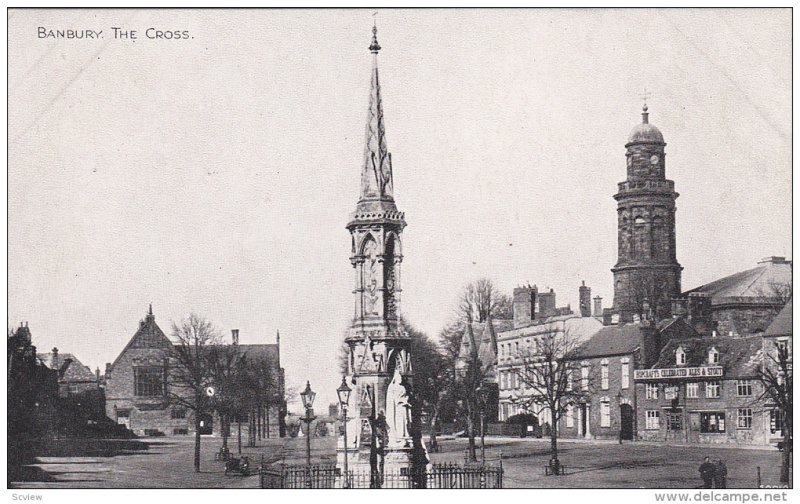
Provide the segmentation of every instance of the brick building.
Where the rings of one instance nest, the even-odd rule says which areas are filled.
[[[711,297],[711,316],[716,332],[722,336],[732,336],[747,335],[764,332],[784,305],[791,294],[792,278],[792,262],[783,257],[773,256],[764,259],[754,268],[730,275],[687,291],[685,294],[701,293]]]
[[[670,341],[661,351],[658,361],[650,368],[636,371],[634,377],[636,385],[638,438],[647,441],[655,441],[718,444],[732,443],[743,444],[768,444],[774,435],[776,410],[765,406],[762,386],[757,377],[757,368],[761,365],[763,340],[761,336],[737,337],[709,337]]]
[[[135,334],[113,363],[107,364],[105,376],[106,404],[106,415],[140,435],[179,435],[194,432],[194,420],[192,412],[169,402],[169,371],[172,361],[170,357],[173,344],[156,323],[151,307]],[[266,405],[264,411],[257,413],[265,437],[282,437],[285,427],[284,372],[280,365],[280,343],[252,345],[238,344],[238,330],[233,331],[233,343],[250,363],[264,359],[277,371],[278,390],[272,403]],[[201,434],[218,434],[220,430],[219,418],[215,415],[205,415],[201,420]],[[255,422],[255,418],[239,417],[232,429],[242,427],[246,436]]]
[[[657,359],[662,345],[668,341],[696,337],[697,334],[683,318],[663,319],[658,325],[648,321],[603,327],[580,347],[573,362],[573,382],[571,386],[583,392],[581,399],[569,408],[561,420],[559,428],[562,437],[634,440],[637,427],[637,400],[633,379],[636,370],[652,365]]]
[[[779,360],[777,356],[777,348],[782,347],[787,349],[790,363],[792,360],[793,350],[792,337],[793,333],[792,322],[792,299],[790,299],[764,333],[762,351],[766,366],[771,366],[775,369]],[[770,436],[769,443],[776,443],[783,440],[783,429],[786,422],[783,416],[775,413],[770,413],[770,423],[769,430]],[[770,399],[765,404],[765,408],[774,411],[779,406]]]

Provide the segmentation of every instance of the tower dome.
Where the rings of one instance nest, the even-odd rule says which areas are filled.
[[[659,129],[654,125],[650,124],[648,118],[648,108],[646,104],[643,106],[642,119],[642,123],[637,125],[631,132],[628,139],[628,144],[637,143],[655,143],[664,144],[663,136]]]

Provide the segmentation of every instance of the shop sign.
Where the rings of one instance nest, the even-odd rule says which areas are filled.
[[[721,378],[723,375],[723,368],[718,366],[707,366],[703,367],[676,368],[656,369],[643,369],[634,371],[634,380],[665,380],[682,379],[687,380],[711,378]]]

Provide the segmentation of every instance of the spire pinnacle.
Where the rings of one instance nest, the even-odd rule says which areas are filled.
[[[371,46],[370,44],[369,49],[373,54],[377,54],[381,47],[378,43],[377,38],[377,30],[375,18],[377,11],[373,15],[373,27],[372,31],[373,35]]]
[[[152,303],[149,304],[148,315],[152,316],[153,315],[152,304]]]
[[[380,49],[377,39],[377,29],[374,24],[372,43],[370,47],[373,57],[368,111],[365,138],[365,150],[362,171],[361,196],[359,201],[374,200],[385,202],[393,202],[393,179],[390,154],[386,143],[382,101],[377,61],[377,54]]]

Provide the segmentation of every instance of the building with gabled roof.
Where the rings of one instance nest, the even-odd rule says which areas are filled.
[[[637,422],[636,393],[632,377],[637,370],[652,365],[657,359],[661,348],[666,341],[697,337],[697,333],[683,318],[673,317],[656,323],[647,320],[635,323],[603,326],[578,347],[573,358],[573,382],[571,386],[582,391],[581,398],[568,408],[559,425],[559,432],[565,437],[635,440]]]
[[[74,354],[68,353],[60,353],[58,348],[53,348],[51,352],[45,353],[38,353],[37,356],[47,367],[58,371],[59,385],[59,395],[62,397],[79,394],[89,391],[99,391],[100,387],[99,368],[97,372],[92,372],[90,368],[82,363]]]
[[[114,362],[106,365],[105,379],[106,415],[139,435],[184,435],[194,431],[194,419],[191,411],[170,401],[170,368],[174,366],[173,349],[176,345],[163,331],[156,322],[151,307],[134,334]],[[238,344],[238,330],[232,330],[232,344],[241,354],[247,357],[246,362],[266,362],[277,374],[277,392],[262,412],[251,409],[251,417],[243,416],[236,419],[247,435],[251,429],[257,430],[260,437],[283,437],[285,428],[284,418],[286,414],[284,372],[280,365],[280,334],[275,344]],[[219,419],[216,413],[202,416],[201,421],[201,434],[217,434],[221,431]]]
[[[703,337],[668,341],[661,351],[658,359],[650,368],[637,371],[635,376],[639,440],[711,444],[770,444],[781,437],[780,412],[766,403],[763,397],[763,386],[758,378],[758,370],[763,362],[762,337],[757,336],[741,337]]]
[[[105,398],[99,374],[99,369],[94,373],[74,355],[70,353],[60,353],[58,348],[53,348],[51,352],[37,354],[38,359],[45,365],[57,373],[59,389],[59,404],[61,427],[63,432],[76,431],[85,427],[90,420],[96,422],[102,420],[105,415]]]

